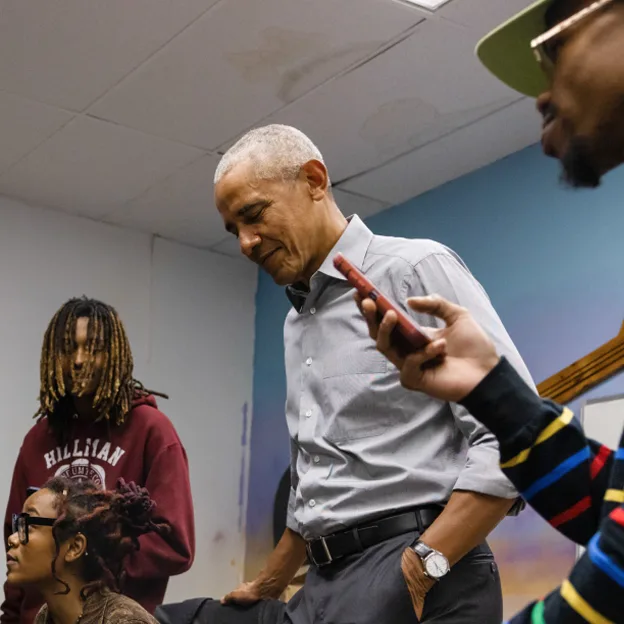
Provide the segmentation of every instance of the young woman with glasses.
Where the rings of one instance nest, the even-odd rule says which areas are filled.
[[[145,489],[120,481],[116,490],[100,490],[92,482],[55,478],[28,497],[21,512],[13,517],[13,534],[9,537],[7,557],[7,584],[33,588],[41,594],[45,601],[34,624],[105,624],[110,623],[155,624],[156,620],[137,603],[120,593],[123,585],[123,566],[126,556],[137,550],[139,537],[150,532],[164,534],[168,529],[168,525],[156,523],[153,503]]]

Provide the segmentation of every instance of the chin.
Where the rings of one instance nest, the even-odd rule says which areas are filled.
[[[91,383],[89,386],[80,392],[72,392],[72,396],[75,398],[87,398],[92,397],[95,393],[97,389],[98,385],[97,383]]]
[[[281,286],[287,286],[295,283],[300,281],[299,274],[293,271],[286,267],[280,267],[275,271],[267,272],[273,280],[276,285]]]
[[[284,287],[292,284],[297,280],[292,280],[289,276],[278,273],[279,274],[272,274],[271,276],[274,282],[277,286]]]
[[[7,585],[14,586],[22,586],[28,584],[22,577],[21,579],[19,574],[13,571],[9,570],[7,573],[6,580]]]

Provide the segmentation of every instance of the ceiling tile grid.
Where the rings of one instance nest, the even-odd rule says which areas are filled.
[[[396,205],[461,176],[469,173],[537,142],[541,131],[540,121],[533,101],[523,98],[483,119],[478,123],[468,125],[422,148],[400,157],[370,172],[355,177],[341,185],[341,189],[357,193]]]
[[[397,3],[374,0],[326,0],[320,3],[312,0],[264,0],[257,2],[246,0],[228,0],[215,7],[99,101],[90,111],[97,116],[163,136],[212,150],[268,114],[299,97],[338,73],[372,55],[405,30],[422,20],[422,15]]]
[[[473,54],[475,43],[489,28],[528,4],[531,0],[450,0],[434,12],[416,8],[406,0],[111,0],[87,4],[80,0],[0,0],[0,193],[38,205],[145,231],[230,255],[239,255],[237,241],[226,236],[213,204],[212,178],[219,154],[251,126],[272,122],[291,124],[305,131],[323,150],[333,182],[336,199],[343,212],[366,217],[502,157],[537,140],[540,128],[532,104],[494,80],[479,64]]]
[[[194,246],[209,247],[224,238],[225,232],[221,218],[213,207],[212,190],[212,181],[219,157],[208,154],[200,157],[153,185],[143,193],[122,207],[103,217],[109,222],[126,227],[141,228],[148,224],[151,231],[159,235],[175,239],[185,235]]]
[[[196,148],[175,143],[134,130],[85,116],[75,118],[36,149],[0,176],[0,193],[36,204],[67,211],[98,219],[142,193],[162,177],[183,166],[201,154]]]
[[[72,119],[74,115],[70,112],[40,103],[23,97],[0,91],[0,155],[0,174],[35,149]]]
[[[0,0],[0,83],[5,90],[74,111],[81,111],[164,45],[183,29],[215,4],[216,0],[111,0],[92,2],[81,0]]]
[[[262,123],[282,123],[298,127],[311,136],[327,156],[327,163],[333,179],[338,182],[383,164],[392,158],[431,142],[455,129],[483,118],[518,99],[519,95],[513,92],[482,70],[472,52],[476,35],[472,30],[441,20],[420,24],[411,36],[396,46],[357,69],[333,80],[266,119]]]

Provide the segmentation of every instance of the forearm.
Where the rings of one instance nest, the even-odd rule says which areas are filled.
[[[266,565],[254,582],[257,586],[260,594],[264,598],[278,598],[294,577],[305,561],[306,555],[305,541],[300,535],[287,528],[279,542],[267,561]]]
[[[485,540],[489,534],[507,514],[516,500],[495,497],[474,492],[462,491],[455,491],[451,496],[444,510],[431,526],[424,532],[420,539],[430,547],[444,554],[452,567],[471,550]]]
[[[599,444],[586,438],[582,427],[570,411],[547,400],[540,399],[522,380],[510,364],[504,358],[490,373],[461,403],[498,438],[500,447],[501,467],[509,479],[518,489],[524,499],[558,530],[578,543],[585,544],[597,529],[599,518],[599,511],[607,484],[614,453]]]

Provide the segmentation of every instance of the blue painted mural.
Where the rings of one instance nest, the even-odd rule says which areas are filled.
[[[537,145],[366,220],[374,233],[436,239],[457,251],[487,290],[502,319],[538,383],[615,336],[624,320],[624,207],[622,203],[624,169],[611,174],[597,191],[574,191],[561,187],[557,163],[543,157]],[[257,296],[249,497],[247,511],[247,575],[255,574],[272,548],[271,526],[274,491],[288,463],[288,447],[284,413],[285,389],[282,324],[289,307],[283,291],[261,272]],[[572,563],[575,550],[530,511],[506,520],[491,538],[502,569],[508,611],[553,587]],[[624,393],[624,376],[619,376],[582,398]],[[579,400],[571,406],[579,409]]]

